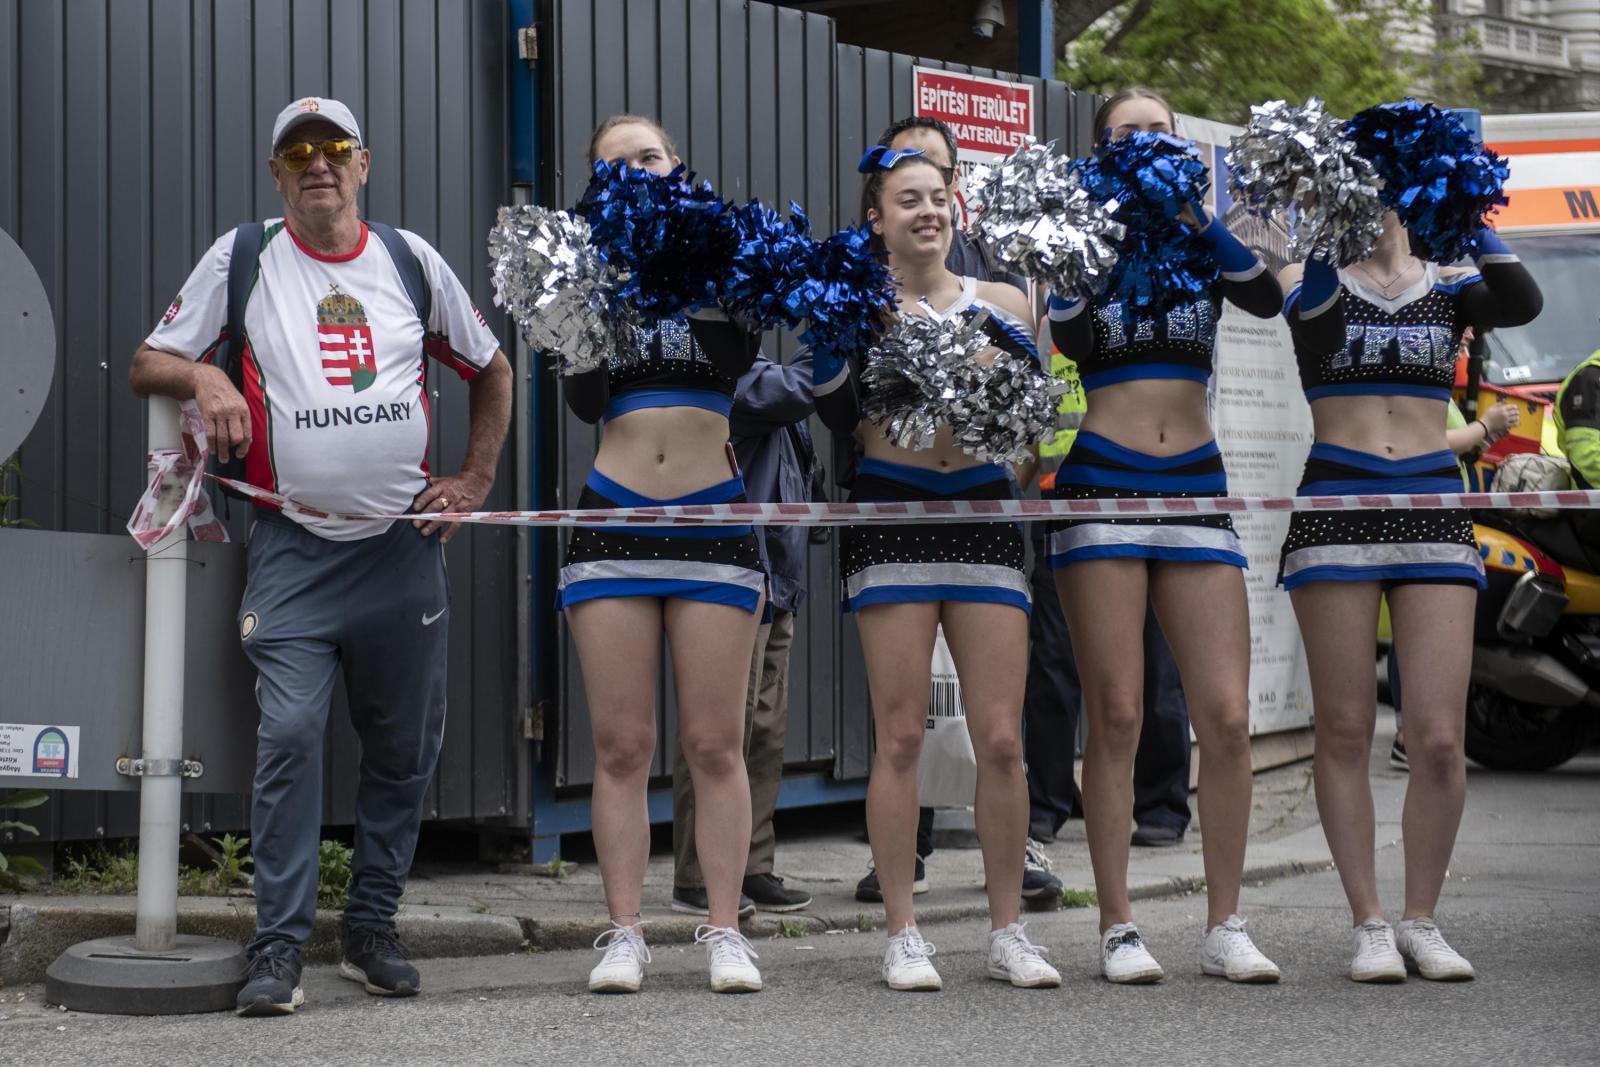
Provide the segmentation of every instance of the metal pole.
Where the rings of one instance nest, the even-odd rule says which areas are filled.
[[[182,737],[187,561],[187,529],[183,525],[146,552],[146,579],[142,757],[147,771],[140,781],[140,825],[135,944],[141,950],[155,952],[172,950],[176,942],[176,900],[180,826]],[[149,401],[149,446],[150,450],[182,448],[178,402],[154,395]],[[155,518],[158,524],[167,521],[181,499],[181,488],[164,486]]]

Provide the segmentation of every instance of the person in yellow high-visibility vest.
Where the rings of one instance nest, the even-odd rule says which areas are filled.
[[[1556,395],[1553,415],[1558,446],[1569,460],[1574,488],[1600,490],[1600,349],[1574,369],[1562,383]],[[1579,538],[1591,557],[1600,557],[1600,511],[1573,512],[1573,523]]]

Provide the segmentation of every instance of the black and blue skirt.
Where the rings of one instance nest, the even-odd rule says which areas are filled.
[[[844,527],[841,537],[842,607],[853,612],[875,604],[951,601],[1009,604],[1027,612],[1031,609],[1030,589],[1025,571],[1025,546],[1018,524],[991,521],[987,523],[901,523]],[[1004,468],[990,463],[946,473],[869,458],[861,462],[852,486],[851,502],[1010,499],[1014,494]]]
[[[627,597],[661,597],[727,604],[755,614],[766,586],[766,576],[752,526],[581,526],[571,538],[558,582],[557,609],[592,599]],[[712,504],[742,502],[746,499],[742,478],[736,477],[683,497],[655,500],[632,491],[596,471],[591,471],[578,501],[579,509]]]
[[[1185,562],[1219,562],[1245,568],[1248,562],[1229,515],[1159,515],[1051,520],[1047,526],[1050,566],[1055,569],[1090,560],[1127,558]],[[1048,496],[1054,499],[1154,498],[1166,497],[1218,497],[1226,494],[1227,482],[1221,454],[1214,441],[1179,455],[1159,457],[1132,450],[1091,432],[1079,432]]]
[[[1287,591],[1313,581],[1377,581],[1390,585],[1408,582],[1441,582],[1485,586],[1484,568],[1472,529],[1470,513],[1464,509],[1420,509],[1416,510],[1300,511],[1293,513],[1280,558],[1279,582]],[[1454,455],[1447,450],[1396,460],[1334,445],[1313,444],[1297,496],[1309,496],[1461,492],[1462,480]]]

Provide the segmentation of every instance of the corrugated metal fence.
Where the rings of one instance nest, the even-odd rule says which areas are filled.
[[[500,0],[414,0],[369,4],[317,0],[0,0],[0,226],[13,235],[44,281],[58,329],[57,372],[46,412],[21,449],[23,515],[47,529],[108,533],[120,530],[144,480],[143,406],[126,386],[129,358],[207,245],[240,220],[282,214],[265,162],[273,118],[295,96],[330,94],[356,112],[374,154],[364,211],[415,231],[438,247],[483,308],[492,309],[483,238],[508,193],[507,139],[508,15]],[[449,723],[428,814],[441,819],[527,819],[516,800],[525,764],[516,715],[517,667],[513,533],[478,528],[447,548],[454,592]],[[101,794],[64,793],[42,811],[46,839],[131,835],[137,828],[137,805]],[[452,470],[465,452],[467,392],[454,374],[430,372],[434,403],[433,469]],[[355,739],[339,706],[330,729],[324,811],[327,822],[350,822],[353,816]],[[246,825],[242,797],[189,797],[184,818],[196,829]],[[507,461],[491,501],[509,508],[515,495]],[[238,538],[246,510],[235,505],[231,524]]]
[[[544,199],[555,207],[574,204],[588,180],[584,157],[593,127],[609,115],[627,111],[660,119],[688,165],[730,199],[757,196],[777,204],[798,200],[820,234],[855,222],[858,157],[894,119],[912,113],[912,66],[919,64],[1035,84],[1038,134],[1077,154],[1087,150],[1095,99],[1064,84],[836,43],[833,21],[819,15],[738,0],[549,0],[539,10],[546,41]],[[870,735],[864,666],[852,623],[838,614],[835,540],[812,549],[808,577],[811,594],[799,614],[791,672],[786,762],[825,767],[839,779],[862,778],[869,769]],[[556,749],[556,785],[586,785],[592,780],[594,757],[575,650],[563,631],[559,656],[563,714]],[[573,503],[593,460],[597,431],[553,407],[546,414],[561,421],[557,499]],[[667,773],[676,717],[669,686],[665,686],[659,712],[656,773]],[[815,419],[812,428],[824,457],[830,435]],[[784,337],[775,350],[787,353],[793,342]]]

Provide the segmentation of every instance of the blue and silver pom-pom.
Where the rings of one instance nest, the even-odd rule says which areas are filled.
[[[1346,125],[1346,132],[1360,153],[1371,161],[1383,185],[1380,195],[1385,206],[1394,210],[1425,258],[1444,265],[1477,253],[1485,216],[1508,199],[1502,191],[1510,171],[1504,159],[1484,146],[1457,117],[1432,105],[1408,98],[1403,101],[1375,106],[1358,113]]]
[[[977,214],[971,231],[994,251],[997,259],[1007,268],[1035,280],[1068,298],[1090,298],[1104,290],[1119,256],[1114,244],[1124,236],[1124,227],[1114,219],[1110,207],[1081,186],[1071,160],[1052,151],[1051,146],[1029,142],[998,163],[975,172],[967,181],[967,203]]]
[[[1276,216],[1289,227],[1289,255],[1293,260],[1315,255],[1340,267],[1366,259],[1382,233],[1384,208],[1375,169],[1344,133],[1344,123],[1324,112],[1322,102],[1313,96],[1300,108],[1281,100],[1251,107],[1252,117],[1244,132],[1232,138],[1227,156],[1231,184],[1236,197],[1259,216]]]
[[[718,298],[722,308],[752,332],[780,327],[796,329],[806,317],[806,309],[791,301],[789,296],[802,288],[808,279],[817,244],[809,235],[809,220],[799,205],[791,201],[789,220],[785,221],[776,210],[758,200],[751,200],[734,212],[736,247],[720,281]]]
[[[1124,236],[1115,243],[1119,257],[1103,295],[1124,301],[1136,310],[1151,313],[1206,295],[1221,274],[1216,258],[1210,247],[1176,217],[1188,205],[1200,214],[1210,184],[1209,172],[1195,143],[1169,134],[1136,131],[1119,138],[1103,137],[1095,155],[1072,164],[1082,186],[1125,227]]]
[[[580,374],[604,365],[613,348],[620,327],[610,295],[618,282],[617,273],[592,246],[589,224],[567,212],[528,205],[501,208],[488,240],[496,304],[507,308],[529,348],[556,353],[561,374]]]
[[[718,288],[737,241],[731,206],[719,197],[708,183],[695,183],[682,166],[665,176],[601,160],[594,163],[593,176],[575,211],[590,224],[594,245],[604,260],[618,270],[621,280],[614,297],[629,304],[646,318],[666,318],[689,308],[715,303]]]
[[[815,244],[808,263],[805,280],[786,296],[786,312],[807,324],[800,336],[820,365],[839,365],[870,350],[884,334],[888,314],[895,306],[895,292],[891,276],[882,258],[870,248],[870,232],[866,226],[848,227]]]
[[[967,453],[985,462],[1023,462],[1031,456],[1031,447],[1054,436],[1058,399],[1067,386],[1043,373],[1032,361],[1001,351],[988,361],[978,357],[994,344],[982,330],[982,316],[971,321],[927,315],[903,314],[868,356],[862,374],[862,417],[880,427],[895,446],[916,450],[930,448],[941,425],[951,427],[954,442]]]

